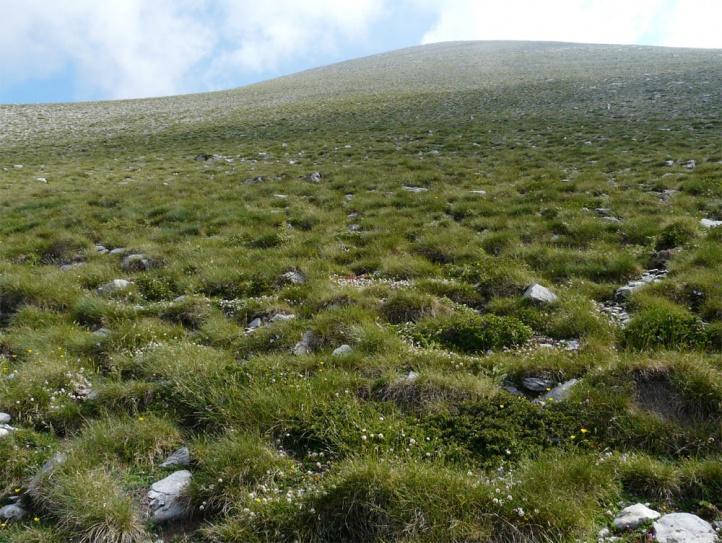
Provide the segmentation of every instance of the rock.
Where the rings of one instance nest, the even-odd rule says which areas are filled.
[[[694,160],[690,160],[685,164],[685,168],[689,170],[694,170],[696,167],[696,161]]]
[[[429,190],[428,189],[424,187],[410,186],[404,185],[403,184],[402,189],[408,192],[417,193],[427,192]]]
[[[348,230],[351,232],[360,232],[362,229],[361,225],[355,223],[348,226]]]
[[[655,534],[655,540],[661,543],[715,543],[717,540],[717,535],[712,525],[695,515],[687,513],[672,513],[663,516],[653,523],[653,527]]]
[[[203,153],[201,153],[195,156],[195,160],[198,161],[202,162],[211,160],[214,156],[209,154]]]
[[[539,284],[535,283],[528,287],[522,296],[526,299],[529,299],[535,302],[549,304],[556,302],[558,298],[553,292]]]
[[[674,166],[674,160],[666,160],[665,162],[665,166],[670,167]]]
[[[551,401],[557,402],[562,401],[568,398],[573,387],[578,384],[579,380],[577,379],[571,379],[557,386],[541,397],[535,400],[536,403],[545,403]]]
[[[410,370],[405,379],[408,382],[415,382],[420,376],[420,374],[412,370]]]
[[[38,487],[45,476],[49,474],[58,466],[63,464],[67,459],[67,454],[60,452],[56,452],[49,460],[45,462],[38,472],[31,479],[27,486],[28,492],[32,494]]]
[[[545,392],[550,390],[554,384],[551,380],[542,378],[532,377],[527,377],[522,379],[522,385],[528,390],[535,392]]]
[[[153,484],[147,495],[149,500],[150,515],[152,520],[158,522],[164,522],[181,519],[187,515],[189,508],[189,499],[187,495],[187,490],[189,489],[192,477],[191,471],[185,470],[181,470],[173,473],[167,477]]]
[[[0,424],[0,438],[1,438],[5,437],[15,430],[13,427],[8,424]]]
[[[305,278],[303,274],[296,270],[292,270],[282,274],[281,279],[286,282],[297,285],[301,285],[305,283]]]
[[[353,349],[349,345],[345,344],[344,344],[335,349],[332,353],[332,356],[338,357],[343,356],[352,352]]]
[[[99,337],[105,337],[110,336],[111,332],[108,328],[101,327],[93,332],[92,335]]]
[[[271,317],[270,322],[286,322],[294,319],[295,315],[291,314],[277,313]]]
[[[95,246],[96,252],[97,252],[101,254],[107,254],[109,251],[105,246],[101,245],[97,245]]]
[[[160,465],[160,467],[164,468],[176,466],[186,466],[190,465],[191,461],[190,453],[188,447],[181,447],[169,455]]]
[[[611,216],[603,216],[605,217],[601,217],[601,219],[611,223],[618,224],[622,222],[619,218]]]
[[[109,294],[126,290],[133,284],[129,281],[124,279],[116,279],[112,281],[101,286],[97,290],[97,292],[102,295]]]
[[[722,520],[717,520],[713,522],[712,521],[712,526],[715,531],[720,532],[722,532]]]
[[[123,258],[121,265],[122,269],[126,271],[146,271],[153,267],[153,261],[144,254],[130,254]]]
[[[0,520],[7,521],[18,521],[22,519],[27,513],[24,508],[18,505],[14,504],[10,504],[0,508]]]
[[[700,221],[700,225],[705,228],[716,228],[722,226],[722,221],[718,220],[714,220],[705,218]]]
[[[613,521],[614,527],[618,530],[629,530],[634,529],[646,522],[649,521],[658,519],[661,515],[657,512],[640,503],[638,503],[625,508],[617,515]]]
[[[72,262],[74,263],[64,264],[59,267],[60,271],[66,272],[69,271],[76,269],[85,265],[85,262]]]
[[[112,255],[121,255],[126,253],[127,249],[126,248],[118,247],[120,248],[115,248],[109,251],[109,254]]]
[[[470,193],[480,195],[486,195],[487,192],[484,190],[471,190]]]
[[[46,183],[47,183],[47,178],[43,177],[36,177],[35,180],[39,182]]]
[[[261,318],[256,317],[258,318],[253,319],[248,325],[247,330],[250,331],[256,330],[262,326],[262,322]]]
[[[8,424],[12,419],[11,415],[7,413],[3,412],[0,412],[0,424]]]
[[[310,331],[306,331],[303,335],[301,340],[294,346],[293,350],[293,354],[297,356],[307,355],[311,353],[311,343],[313,339],[313,333]]]
[[[309,181],[316,183],[320,182],[321,180],[321,176],[320,172],[315,171],[317,172],[312,172],[308,177]]]

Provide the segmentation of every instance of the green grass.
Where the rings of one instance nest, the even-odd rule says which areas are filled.
[[[0,411],[9,413],[16,431],[0,439],[0,506],[19,494],[29,514],[23,521],[0,528],[0,542],[94,541],[125,542],[399,541],[556,542],[591,541],[621,507],[641,500],[662,511],[685,510],[715,521],[722,513],[722,361],[722,229],[703,229],[700,218],[722,219],[721,105],[712,98],[722,85],[722,64],[716,51],[520,43],[454,43],[392,53],[223,93],[132,102],[0,108],[5,124],[0,136]],[[192,516],[176,526],[155,526],[147,521],[144,498],[150,485],[170,473],[159,464],[180,445],[190,447]],[[599,309],[623,285],[666,258],[669,275],[635,293],[626,305],[632,320],[622,330]],[[567,400],[542,406],[506,391],[530,376],[556,383],[580,379]],[[525,288],[537,282],[553,290],[559,301],[543,306],[523,299]],[[147,256],[152,266],[123,266],[123,255],[100,254],[97,245]],[[31,481],[56,451],[66,454],[67,462]],[[127,289],[102,293],[96,289],[118,278],[131,281]],[[309,332],[309,350],[294,356],[292,349]],[[331,355],[343,343],[352,348],[344,357]],[[303,275],[302,283],[283,278],[291,270]]]

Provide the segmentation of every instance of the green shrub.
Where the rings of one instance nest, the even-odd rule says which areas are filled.
[[[469,353],[476,353],[521,345],[530,339],[532,335],[532,330],[515,317],[503,317],[492,315],[480,315],[470,312],[462,312],[439,318],[424,320],[417,325],[412,332],[414,339],[422,343],[437,343],[451,349]]]
[[[667,226],[662,230],[657,238],[656,245],[656,250],[662,250],[675,248],[684,245],[694,238],[695,234],[695,230],[685,222],[676,222]]]
[[[390,322],[396,324],[408,322],[414,322],[427,315],[433,315],[437,313],[441,306],[435,298],[431,296],[417,293],[413,291],[402,290],[394,293],[384,302],[381,308],[381,312],[385,319]]]
[[[695,316],[683,309],[673,306],[661,305],[644,309],[634,316],[624,330],[622,336],[623,345],[631,349],[642,350],[653,348],[680,349],[691,349],[698,348],[704,345],[706,339],[701,321]]]

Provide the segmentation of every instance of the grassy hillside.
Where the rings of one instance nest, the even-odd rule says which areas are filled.
[[[0,431],[0,505],[17,503],[26,516],[0,525],[0,541],[31,542],[477,541],[594,541],[624,505],[646,501],[659,512],[686,511],[713,522],[722,515],[722,241],[722,145],[722,52],[635,47],[481,42],[418,47],[327,67],[232,91],[152,100],[60,105],[0,106],[0,409],[10,420]],[[156,522],[147,494],[152,484],[180,470],[192,473],[177,520]],[[535,301],[523,295],[535,282],[552,291],[555,301]],[[161,466],[178,448],[188,447],[189,465]],[[649,529],[646,523],[621,537],[638,542]]]

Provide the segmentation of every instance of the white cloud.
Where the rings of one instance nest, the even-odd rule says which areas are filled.
[[[417,0],[424,8],[436,10],[438,17],[436,24],[423,38],[424,43],[455,40],[538,40],[592,43],[641,43],[694,47],[722,47],[722,32],[718,29],[722,17],[722,3],[718,0],[447,0],[443,1]]]
[[[3,30],[0,34],[0,86],[51,77],[69,69],[74,73],[79,97],[98,95],[109,98],[119,98],[164,95],[199,89],[199,84],[214,89],[241,73],[273,69],[280,63],[314,53],[332,51],[342,39],[361,38],[371,22],[383,12],[384,0],[118,0],[23,0],[4,10]]]

